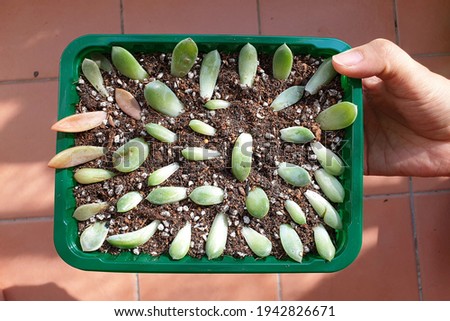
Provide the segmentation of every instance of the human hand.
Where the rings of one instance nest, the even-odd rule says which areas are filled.
[[[369,43],[334,56],[333,65],[336,71],[344,75],[354,78],[362,78],[364,97],[365,155],[365,174],[372,175],[431,176],[450,176],[450,80],[432,72],[411,58],[407,53],[390,41],[382,39],[378,39]]]

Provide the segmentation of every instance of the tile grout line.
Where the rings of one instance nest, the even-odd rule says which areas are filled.
[[[415,210],[414,195],[412,177],[409,177],[409,185],[410,209],[411,217],[413,232],[413,238],[415,255],[416,267],[418,287],[419,300],[421,301],[423,300],[422,283],[420,263],[420,259],[418,245],[417,232],[416,219]]]
[[[24,83],[43,82],[57,81],[58,79],[58,77],[48,77],[46,78],[25,79],[7,80],[0,80],[0,85],[20,84]]]
[[[120,26],[121,34],[124,34],[124,26],[123,9],[123,0],[121,0],[119,1],[120,11]]]
[[[394,19],[395,36],[396,40],[396,44],[400,46],[400,33],[398,23],[398,9],[397,0],[393,0]]]
[[[258,29],[258,35],[261,35],[261,25],[260,8],[260,1],[258,0],[256,0],[257,17]]]
[[[281,275],[279,272],[277,275],[277,300],[279,301],[283,301],[282,294],[281,276]]]
[[[53,216],[46,216],[42,217],[32,217],[18,218],[14,218],[0,219],[0,224],[5,223],[14,223],[33,222],[44,222],[53,221]]]
[[[139,274],[137,273],[135,274],[136,278],[136,299],[137,301],[141,301],[140,289]]]

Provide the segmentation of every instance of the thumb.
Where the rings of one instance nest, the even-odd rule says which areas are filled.
[[[367,44],[357,47],[336,55],[332,57],[333,66],[338,73],[354,78],[366,78],[375,76],[385,81],[406,79],[412,76],[414,78],[419,75],[416,74],[428,70],[414,60],[404,51],[399,47],[390,41],[383,39],[376,39]]]

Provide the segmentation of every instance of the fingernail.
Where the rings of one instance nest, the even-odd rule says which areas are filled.
[[[333,56],[333,61],[338,64],[341,65],[348,67],[354,66],[362,61],[364,57],[362,53],[358,50],[350,50]]]

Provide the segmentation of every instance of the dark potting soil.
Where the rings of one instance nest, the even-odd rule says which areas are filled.
[[[333,150],[338,150],[344,132],[322,132],[314,119],[320,111],[342,100],[342,91],[338,76],[316,95],[304,96],[298,103],[279,112],[273,112],[269,105],[282,91],[293,85],[305,85],[323,60],[307,56],[295,56],[293,70],[286,82],[272,78],[271,56],[261,56],[256,78],[252,88],[242,88],[239,83],[237,54],[222,55],[222,63],[214,98],[225,99],[233,104],[227,109],[210,111],[203,107],[205,101],[199,96],[199,75],[201,59],[197,61],[190,73],[184,78],[177,78],[170,75],[170,54],[138,54],[137,59],[150,75],[150,79],[143,82],[131,80],[117,72],[103,72],[104,79],[111,96],[107,99],[98,94],[82,75],[77,88],[80,97],[77,112],[105,110],[108,114],[108,121],[99,127],[76,135],[76,145],[92,145],[108,147],[108,153],[101,158],[74,168],[91,167],[104,168],[118,173],[115,177],[104,182],[87,185],[77,185],[74,190],[77,206],[98,201],[108,201],[110,208],[88,221],[79,223],[79,234],[94,221],[105,220],[109,223],[109,235],[134,231],[157,219],[162,221],[156,233],[147,243],[132,250],[120,250],[105,242],[99,251],[115,254],[125,251],[158,255],[167,252],[170,244],[178,231],[189,221],[192,225],[192,241],[188,256],[199,257],[204,255],[206,238],[215,215],[220,212],[227,212],[229,225],[227,245],[224,254],[239,257],[253,255],[241,233],[242,226],[249,226],[268,237],[273,245],[272,255],[278,258],[286,257],[279,239],[279,228],[282,223],[288,223],[294,226],[304,245],[305,254],[315,250],[312,228],[322,220],[314,211],[302,194],[308,189],[321,191],[314,181],[308,186],[300,188],[290,186],[277,175],[276,169],[279,162],[289,162],[305,167],[313,179],[313,171],[320,167],[308,143],[303,145],[281,142],[279,131],[284,128],[298,125],[308,127],[322,143]],[[187,199],[178,203],[160,206],[152,204],[145,199],[134,209],[126,213],[117,213],[115,206],[117,200],[127,192],[138,191],[145,198],[154,188],[147,186],[147,176],[155,170],[177,161],[181,168],[160,186],[179,186],[188,187],[190,191],[199,186],[210,185],[221,187],[226,193],[223,204],[206,207],[197,205]],[[174,119],[152,110],[145,102],[143,91],[145,84],[156,79],[165,82],[185,105],[185,113]],[[111,155],[120,146],[135,137],[143,137],[150,145],[150,155],[141,167],[132,173],[120,173],[113,168]],[[253,136],[253,155],[252,170],[248,179],[242,183],[235,179],[231,172],[231,153],[235,140],[243,131]],[[253,218],[245,209],[245,194],[256,185],[264,189],[270,201],[270,212],[262,219]],[[142,118],[138,122],[122,112],[114,101],[114,88],[122,88],[133,94],[142,107]],[[143,125],[151,122],[161,124],[178,134],[179,141],[172,144],[162,143],[147,134]],[[188,146],[203,147],[220,151],[222,157],[206,161],[187,161],[181,155],[181,150]],[[308,223],[300,226],[292,221],[283,205],[287,198],[297,202],[306,213]],[[216,135],[212,137],[194,133],[187,124],[193,119],[202,120],[217,129]]]

